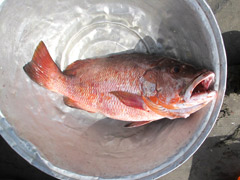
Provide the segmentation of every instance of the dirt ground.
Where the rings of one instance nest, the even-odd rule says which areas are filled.
[[[240,103],[240,0],[207,0],[215,15],[221,30],[225,44],[228,61],[228,80],[226,93],[224,101],[218,120],[209,136],[197,152],[185,163],[180,167],[167,175],[158,180],[237,180],[237,176],[240,176]]]
[[[207,0],[215,15],[220,26],[225,43],[228,60],[228,80],[227,89],[224,102],[217,122],[209,136],[197,152],[186,162],[183,165],[167,175],[158,180],[237,180],[237,177],[240,176],[240,102],[240,26],[240,0]],[[0,153],[2,154],[0,157],[0,162],[5,162],[0,164],[0,179],[38,179],[53,180],[55,179],[46,175],[30,165],[15,153],[0,137]]]

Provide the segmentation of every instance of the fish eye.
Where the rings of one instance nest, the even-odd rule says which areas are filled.
[[[179,73],[180,71],[180,67],[178,66],[174,66],[171,70],[172,73]]]

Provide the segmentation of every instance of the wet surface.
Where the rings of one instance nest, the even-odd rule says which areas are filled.
[[[191,170],[188,180],[196,180],[200,179],[213,180],[236,180],[239,175],[240,169],[240,165],[239,167],[240,161],[239,138],[239,132],[237,136],[225,136],[209,137],[193,157]],[[239,126],[235,131],[239,131]]]

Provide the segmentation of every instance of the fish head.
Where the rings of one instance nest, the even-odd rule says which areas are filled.
[[[195,112],[207,104],[215,98],[217,94],[213,89],[212,85],[216,76],[213,72],[206,70],[199,70],[191,65],[183,63],[173,59],[165,59],[156,66],[146,71],[141,80],[142,96],[145,102],[149,106],[153,106],[158,109],[157,112],[161,111],[170,112],[169,118],[184,117],[188,117],[191,113]]]

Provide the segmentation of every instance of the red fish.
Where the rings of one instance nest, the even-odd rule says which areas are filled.
[[[89,59],[76,61],[68,66],[62,73],[52,59],[44,43],[40,42],[34,53],[32,60],[24,66],[25,73],[36,83],[52,91],[63,95],[65,104],[71,107],[80,109],[94,113],[101,113],[110,118],[132,122],[126,127],[137,127],[159,119],[166,118],[172,119],[177,118],[186,118],[206,105],[216,97],[217,92],[210,88],[214,80],[215,76],[213,72],[205,70],[198,70],[190,65],[182,63],[174,59],[153,55],[141,54],[140,53],[115,55],[104,58]]]

